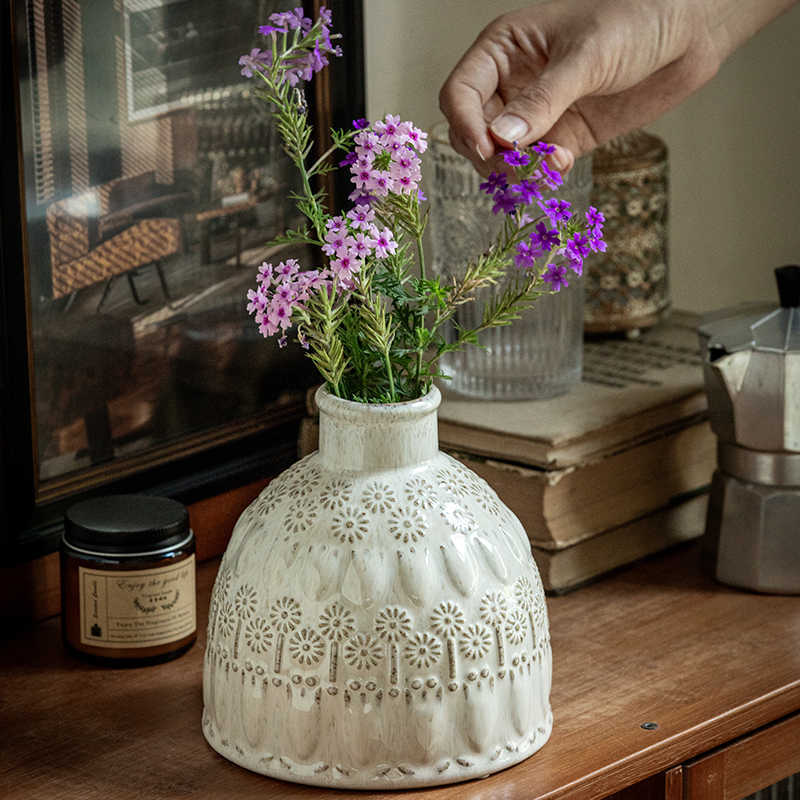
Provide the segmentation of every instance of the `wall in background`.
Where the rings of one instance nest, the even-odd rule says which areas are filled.
[[[649,128],[665,139],[670,149],[671,180],[670,271],[674,306],[700,312],[751,299],[775,299],[772,267],[787,263],[800,263],[800,50],[800,7],[796,7],[754,37],[728,60],[712,82]],[[365,33],[368,113],[371,119],[390,111],[427,128],[439,120],[438,91],[450,70],[484,25],[499,14],[522,5],[508,0],[369,0],[365,4]]]

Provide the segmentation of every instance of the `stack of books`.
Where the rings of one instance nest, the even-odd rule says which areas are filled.
[[[564,592],[624,564],[701,535],[705,527],[707,492],[716,463],[716,439],[710,430],[696,328],[697,316],[675,311],[670,318],[637,337],[586,341],[582,382],[568,394],[551,400],[512,402],[465,400],[445,393],[439,412],[440,446],[484,478],[522,522],[528,534],[547,591]],[[312,415],[302,424],[299,446],[301,456],[316,448],[317,428]]]
[[[708,488],[716,462],[716,439],[709,426],[695,316],[675,311],[671,318],[634,339],[620,338],[585,342],[583,382],[566,395],[551,400],[515,402],[471,401],[446,395],[439,413],[440,445],[482,476],[520,519],[528,533],[547,590],[566,591],[612,569],[699,535],[704,531]]]

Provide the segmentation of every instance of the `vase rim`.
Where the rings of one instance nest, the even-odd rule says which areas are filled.
[[[408,421],[426,416],[436,411],[441,402],[441,393],[435,385],[425,396],[406,401],[391,403],[363,403],[336,397],[323,385],[316,390],[315,399],[320,412],[340,420],[357,422],[363,422],[367,420],[386,421],[393,419]]]

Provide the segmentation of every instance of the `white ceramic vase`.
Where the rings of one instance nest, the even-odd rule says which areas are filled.
[[[204,697],[203,730],[208,743],[223,756],[248,769],[285,780],[341,788],[401,788],[454,782],[486,775],[528,758],[549,739],[552,723],[549,699],[552,663],[544,592],[524,528],[483,480],[438,449],[437,416],[440,394],[435,388],[423,399],[391,405],[367,405],[341,400],[322,389],[316,394],[320,412],[320,449],[275,478],[238,520],[220,568],[211,600],[203,685]]]

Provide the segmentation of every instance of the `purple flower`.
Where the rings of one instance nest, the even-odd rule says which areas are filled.
[[[367,128],[369,124],[368,120],[364,118],[360,118],[353,120],[352,124],[353,128],[357,130],[361,130]]]
[[[371,205],[373,199],[372,195],[367,192],[360,191],[356,188],[347,198],[356,205]]]
[[[494,196],[494,204],[492,208],[492,213],[497,214],[501,212],[507,215],[513,214],[519,203],[519,198],[511,189],[507,188],[502,190],[498,190]]]
[[[530,204],[534,199],[542,199],[543,195],[536,181],[532,179],[523,179],[520,183],[512,186],[512,189],[517,192],[522,202],[526,205]]]
[[[590,231],[588,240],[590,248],[594,252],[605,252],[607,248],[606,243],[603,238],[602,228],[599,226]]]
[[[569,267],[578,275],[582,275],[583,265],[583,258],[576,253],[575,251],[565,250],[564,254],[567,259]]]
[[[239,59],[238,64],[242,66],[241,75],[248,78],[252,78],[255,73],[263,66],[272,62],[272,55],[271,51],[263,51],[258,48],[253,48],[249,54],[242,55]]]
[[[515,265],[521,269],[527,269],[532,268],[535,264],[535,259],[539,257],[543,254],[542,250],[529,242],[523,241],[518,244],[516,249],[517,253],[515,257]]]
[[[563,179],[560,173],[556,170],[549,167],[546,162],[542,161],[540,165],[540,169],[544,173],[543,178],[544,183],[552,190],[555,190],[563,184]]]
[[[492,195],[498,190],[503,190],[508,186],[506,177],[504,173],[491,172],[486,181],[480,184],[479,189],[487,194]]]
[[[553,153],[556,149],[554,145],[547,143],[543,141],[539,141],[532,147],[536,152],[542,155],[547,155]]]
[[[351,151],[337,164],[341,167],[349,166],[355,163],[357,159],[357,154],[353,151]]]
[[[545,202],[539,201],[538,206],[548,217],[554,226],[560,221],[568,221],[571,216],[571,205],[568,201],[560,200],[556,198],[551,198]]]
[[[312,20],[304,16],[302,7],[297,7],[293,11],[279,12],[270,15],[268,24],[259,27],[259,32],[266,36],[272,36],[276,33],[286,34],[290,31],[298,31],[302,33],[301,43],[295,48],[297,55],[285,62],[281,67],[280,80],[284,80],[291,86],[296,86],[299,82],[308,80],[327,65],[329,55],[341,55],[341,49],[332,45],[332,35],[329,27],[331,19],[330,12],[323,7],[320,11],[320,20],[312,41],[306,38],[314,26]],[[242,67],[242,76],[251,77],[260,64],[272,63],[272,53],[263,54],[255,48],[252,52],[241,57],[239,62]],[[334,33],[333,38],[339,38]]]
[[[508,150],[503,152],[503,158],[506,163],[512,166],[525,166],[529,164],[531,160],[529,155],[523,152],[515,150]]]
[[[601,227],[605,221],[605,217],[598,209],[591,205],[585,213],[586,222],[592,227]]]
[[[590,251],[589,243],[586,237],[582,233],[576,232],[568,241],[566,247],[567,254],[576,260],[580,259],[582,261],[585,257],[589,255]]]
[[[553,247],[557,247],[560,243],[560,237],[557,229],[552,228],[548,229],[544,222],[540,222],[535,226],[535,231],[531,233],[530,238],[531,244],[537,247],[543,252],[550,252]]]
[[[559,265],[550,265],[547,270],[543,273],[542,278],[544,281],[550,284],[551,291],[556,292],[562,288],[566,288],[568,284],[566,277],[567,272],[566,267]]]

